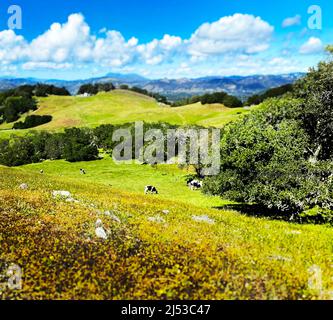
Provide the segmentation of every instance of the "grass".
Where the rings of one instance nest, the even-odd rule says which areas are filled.
[[[332,299],[332,277],[333,229],[325,226],[301,225],[242,216],[235,212],[213,210],[188,203],[135,193],[122,191],[104,184],[95,184],[85,178],[63,177],[54,174],[40,175],[30,168],[0,168],[0,261],[17,264],[23,268],[23,287],[21,291],[0,290],[0,297],[4,299],[319,299]],[[51,190],[68,190],[80,202],[75,203],[51,198]],[[315,265],[320,268],[322,275],[322,288],[308,285],[311,274],[308,269]],[[110,232],[107,240],[98,239],[95,234],[95,221],[102,218],[105,229]],[[214,223],[193,221],[193,216],[208,216]],[[120,219],[120,223],[102,213],[109,209]],[[29,190],[20,190],[18,186],[23,182],[29,185]],[[162,210],[169,210],[169,214],[164,214]]]
[[[54,119],[50,123],[40,126],[36,129],[51,130],[60,130],[66,127],[95,127],[105,123],[120,124],[137,121],[156,122],[164,122],[178,125],[195,124],[205,126],[223,127],[227,123],[237,118],[243,114],[248,113],[249,109],[239,108],[231,109],[218,104],[204,106],[199,103],[182,107],[174,108],[166,106],[162,107],[152,98],[128,91],[120,90],[116,90],[110,93],[99,93],[98,95],[86,98],[71,96],[73,97],[52,96],[45,98],[39,98],[38,102],[39,106],[38,110],[29,114],[44,115],[52,115]],[[0,133],[1,137],[7,137],[13,133],[24,134],[28,130],[21,130],[19,131],[11,130],[13,123],[0,125]],[[17,121],[23,120],[26,116],[25,115]]]
[[[164,199],[169,199],[208,208],[222,206],[230,202],[225,201],[218,197],[211,197],[204,195],[199,191],[191,191],[186,184],[186,175],[193,173],[191,170],[179,170],[176,165],[160,165],[153,167],[149,165],[131,164],[116,164],[108,155],[103,160],[84,162],[70,163],[62,160],[56,161],[47,161],[40,163],[23,166],[20,170],[28,171],[34,174],[38,174],[41,169],[47,175],[66,179],[70,179],[90,183],[93,185],[102,185],[129,192],[141,195],[146,185],[155,185],[159,192],[159,198]],[[80,169],[85,168],[86,175],[80,175]]]

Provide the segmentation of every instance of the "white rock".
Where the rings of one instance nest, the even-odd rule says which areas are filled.
[[[67,197],[66,202],[75,203],[79,203],[81,202],[73,198],[68,198]]]
[[[68,199],[66,198],[71,198],[71,193],[68,191],[53,191],[52,194],[54,198],[63,198]]]
[[[26,183],[22,183],[19,188],[23,190],[27,190],[29,188],[27,184]]]
[[[192,219],[197,222],[203,222],[211,224],[214,224],[215,222],[214,220],[210,218],[206,215],[200,216],[194,216],[196,215],[192,216]]]
[[[103,239],[103,240],[107,240],[108,238],[108,237],[103,227],[98,227],[95,229],[95,233],[97,237]]]
[[[103,225],[103,223],[101,219],[98,219],[95,224],[97,228],[98,227],[102,227]]]
[[[159,216],[154,216],[156,217],[148,217],[148,221],[156,223],[165,223],[165,220]]]

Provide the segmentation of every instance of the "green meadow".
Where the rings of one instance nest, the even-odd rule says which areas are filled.
[[[191,169],[185,170],[181,170],[175,165],[160,165],[154,166],[131,163],[115,163],[107,154],[103,159],[95,161],[70,163],[63,160],[51,161],[46,161],[42,163],[28,165],[20,167],[20,170],[34,174],[39,174],[40,170],[43,170],[45,175],[62,179],[89,183],[93,186],[101,185],[116,189],[141,195],[144,193],[144,189],[146,185],[152,185],[156,186],[159,192],[158,198],[177,201],[202,207],[219,207],[227,204],[230,202],[221,199],[220,197],[213,197],[202,194],[200,191],[193,191],[188,188],[186,184],[186,175],[195,173]],[[80,168],[85,169],[86,175],[80,175]]]
[[[149,97],[129,91],[120,90],[116,90],[109,93],[99,93],[98,95],[89,97],[67,96],[52,96],[38,99],[38,110],[24,115],[17,121],[22,121],[28,114],[43,115],[52,115],[53,119],[50,123],[37,127],[36,130],[61,130],[67,127],[95,127],[104,124],[122,124],[137,121],[142,121],[154,123],[159,122],[164,122],[177,125],[183,125],[194,124],[204,126],[222,127],[227,123],[236,119],[242,115],[248,113],[249,109],[239,108],[232,109],[219,104],[207,105],[202,105],[199,103],[182,107],[172,108],[168,106],[159,104],[153,99]],[[14,123],[6,124],[0,125],[0,137],[7,137],[12,134],[24,134],[26,130],[15,131],[11,129]]]
[[[19,168],[0,168],[0,247],[0,260],[22,266],[22,290],[4,290],[0,292],[0,298],[7,299],[332,299],[332,272],[333,232],[332,227],[309,225],[302,225],[245,216],[233,211],[211,209],[209,205],[218,204],[217,200],[205,199],[200,194],[186,190],[181,181],[182,175],[171,169],[161,168],[154,172],[147,168],[146,176],[161,187],[161,195],[144,195],[141,188],[144,184],[142,173],[134,166],[112,174],[116,167],[111,165],[104,168],[101,160],[97,169],[97,163],[85,164],[88,176],[79,176],[78,170],[81,165],[70,166],[64,162],[47,163]],[[95,235],[96,222],[99,218],[108,235],[108,239],[100,239]],[[67,190],[72,194],[73,200],[52,197],[53,190]],[[18,187],[25,182],[29,189],[23,190]],[[47,171],[44,175],[36,171],[41,168]],[[109,180],[114,186],[108,185]]]

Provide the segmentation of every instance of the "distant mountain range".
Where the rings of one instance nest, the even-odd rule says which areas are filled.
[[[118,86],[122,84],[126,84],[130,86],[137,86],[152,92],[159,93],[167,97],[171,100],[176,100],[190,96],[219,91],[224,91],[229,94],[237,96],[243,99],[254,94],[263,92],[271,88],[280,86],[286,84],[292,83],[304,75],[304,73],[294,73],[278,75],[263,75],[241,76],[230,76],[228,77],[214,76],[192,79],[187,78],[179,79],[162,79],[154,80],[148,79],[136,74],[124,74],[110,73],[102,77],[70,81],[64,80],[25,78],[0,78],[0,91],[14,88],[21,85],[28,84],[45,83],[67,88],[72,94],[76,93],[82,84],[104,82],[111,82]]]

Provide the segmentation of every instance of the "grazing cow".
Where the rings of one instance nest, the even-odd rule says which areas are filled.
[[[146,186],[145,189],[145,194],[150,194],[148,193],[153,194],[158,194],[158,192],[156,188],[157,187],[151,186]]]
[[[45,172],[42,170],[40,170],[40,174],[43,174]]]
[[[196,190],[201,189],[203,185],[202,181],[197,180],[193,180],[189,182],[188,183],[188,187],[192,190]]]
[[[80,173],[83,175],[87,174],[86,173],[84,169],[80,169]]]

